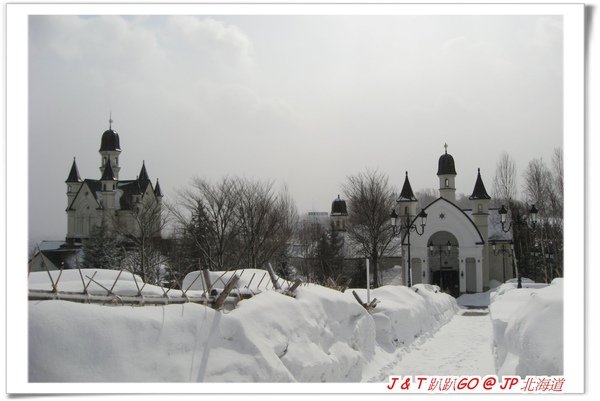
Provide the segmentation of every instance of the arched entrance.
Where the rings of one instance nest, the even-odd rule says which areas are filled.
[[[428,243],[428,264],[430,271],[431,283],[439,286],[441,290],[455,297],[460,296],[459,259],[459,243],[456,237],[452,233],[445,231],[437,231],[429,237]]]

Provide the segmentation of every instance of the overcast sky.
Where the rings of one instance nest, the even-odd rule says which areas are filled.
[[[74,156],[82,178],[100,179],[98,151],[102,132],[107,129],[110,111],[122,146],[120,179],[135,179],[144,159],[151,180],[159,180],[167,201],[175,201],[176,191],[186,187],[194,176],[218,180],[226,174],[275,180],[278,186],[286,184],[300,211],[328,211],[348,175],[375,168],[389,175],[391,184],[401,187],[407,169],[414,190],[438,187],[437,162],[446,142],[457,166],[456,192],[471,194],[479,167],[490,195],[496,163],[503,150],[515,158],[520,175],[530,160],[543,157],[548,163],[554,148],[562,145],[562,21],[560,16],[202,16],[122,17],[32,16],[29,31],[29,227],[31,240],[64,239],[66,232],[66,180]]]

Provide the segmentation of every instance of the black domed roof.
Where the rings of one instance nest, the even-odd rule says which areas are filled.
[[[439,158],[438,165],[438,170],[437,175],[457,175],[455,168],[454,160],[452,156],[447,153],[447,146],[445,143],[445,153]]]
[[[331,211],[331,215],[341,215],[345,216],[348,214],[345,200],[340,199],[340,198],[339,194],[337,198],[332,203]]]
[[[109,128],[109,129],[104,132],[101,139],[101,147],[99,151],[121,151],[120,146],[119,140],[119,136],[117,132]]]

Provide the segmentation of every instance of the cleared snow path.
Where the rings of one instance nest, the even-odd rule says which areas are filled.
[[[380,374],[379,380],[386,380],[389,375],[479,375],[496,374],[492,346],[493,336],[491,319],[487,308],[481,309],[470,309],[462,308],[452,320],[441,328],[431,337],[421,342],[419,341],[406,352],[401,355],[397,363],[388,365]]]

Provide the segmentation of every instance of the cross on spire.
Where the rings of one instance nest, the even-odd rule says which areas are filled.
[[[444,144],[445,152],[447,155],[447,150],[448,146],[447,143]]]
[[[113,123],[112,116],[112,112],[109,112],[109,129],[112,129],[112,121]]]

